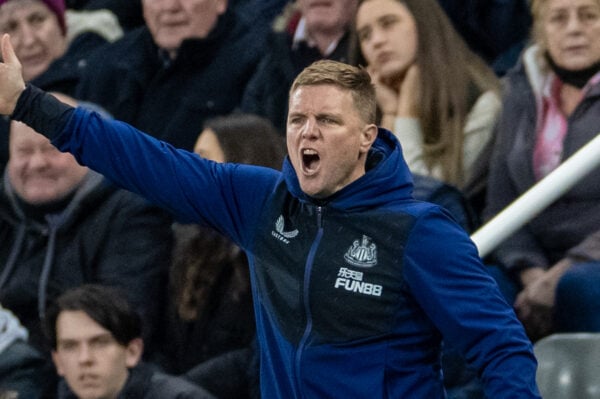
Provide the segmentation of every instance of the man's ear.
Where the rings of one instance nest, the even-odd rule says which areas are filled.
[[[143,346],[144,346],[142,338],[136,338],[130,341],[126,347],[126,364],[127,368],[132,368],[136,366],[139,362],[141,358],[143,351]]]
[[[367,153],[373,144],[377,137],[378,131],[378,127],[374,124],[366,125],[361,134],[361,140],[360,153]]]
[[[60,356],[57,352],[53,350],[51,353],[52,359],[56,369],[58,375],[60,376],[64,376],[64,372]]]

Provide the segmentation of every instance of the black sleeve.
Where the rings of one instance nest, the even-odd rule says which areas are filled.
[[[63,103],[51,95],[32,85],[27,85],[25,90],[20,95],[13,113],[10,117],[14,120],[22,122],[29,126],[37,132],[44,135],[50,139],[52,139],[59,134],[67,123],[74,109],[72,106]]]

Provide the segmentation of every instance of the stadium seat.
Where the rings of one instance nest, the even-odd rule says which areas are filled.
[[[600,333],[558,333],[537,341],[534,346],[534,352],[538,361],[537,382],[541,395],[544,399],[600,399]]]

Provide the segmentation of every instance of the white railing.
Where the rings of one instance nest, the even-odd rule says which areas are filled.
[[[527,223],[553,202],[574,186],[578,181],[596,168],[600,163],[600,132],[596,137],[581,148],[558,167],[523,194],[474,233],[470,236],[477,246],[480,257],[484,257],[511,234]]]

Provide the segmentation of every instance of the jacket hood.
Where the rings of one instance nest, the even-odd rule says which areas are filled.
[[[413,178],[403,157],[400,144],[396,137],[388,130],[379,127],[377,138],[368,154],[365,174],[358,179],[326,199],[316,199],[309,196],[302,191],[295,171],[287,156],[283,166],[283,175],[288,188],[292,195],[303,201],[318,204],[326,204],[334,208],[346,211],[357,211],[377,207],[383,207],[393,202],[412,199],[413,185]]]
[[[14,342],[18,340],[27,341],[28,337],[28,331],[20,323],[16,316],[10,311],[4,308],[0,304],[0,355]]]
[[[58,213],[45,215],[46,226],[27,218],[20,206],[9,180],[7,171],[5,171],[3,186],[3,192],[0,196],[0,201],[6,204],[5,210],[0,210],[0,217],[15,225],[16,233],[15,240],[0,276],[0,288],[4,285],[13,268],[16,266],[18,254],[26,244],[27,238],[27,231],[37,231],[38,235],[47,235],[47,245],[39,283],[38,312],[40,319],[43,319],[45,312],[47,286],[55,258],[56,238],[59,230],[66,229],[71,225],[76,223],[79,215],[85,214],[86,210],[104,196],[107,190],[113,190],[101,175],[90,170],[76,189],[73,197],[64,210]]]
[[[536,45],[532,45],[525,50],[522,57],[520,66],[525,74],[534,94],[536,98],[540,98],[542,95],[545,82],[549,75],[548,67],[544,58],[540,53],[540,48]]]
[[[65,209],[61,212],[60,223],[57,227],[64,228],[68,228],[70,224],[77,222],[78,217],[88,209],[104,199],[109,191],[114,191],[116,188],[107,181],[102,175],[90,170],[76,189],[71,200]],[[23,224],[27,218],[20,206],[8,177],[6,169],[3,181],[0,187],[0,203],[4,205],[1,219],[4,219],[12,224]],[[45,229],[45,226],[40,226],[34,221],[29,219],[28,228],[39,229]]]

